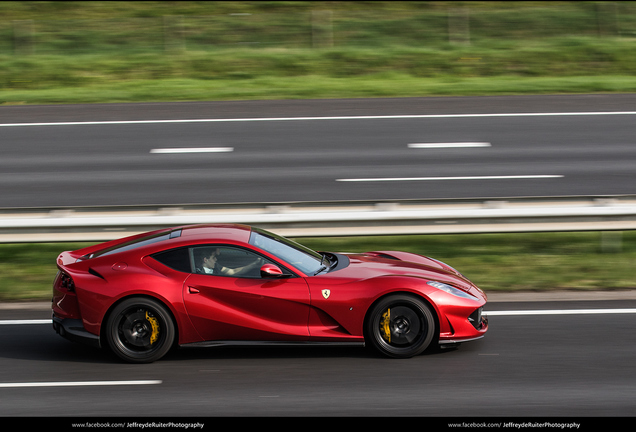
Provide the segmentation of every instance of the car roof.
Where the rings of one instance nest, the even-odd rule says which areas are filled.
[[[248,225],[228,224],[210,224],[208,225],[195,225],[176,227],[168,229],[162,229],[119,239],[95,245],[73,251],[70,256],[73,261],[79,258],[85,259],[102,256],[106,256],[121,252],[134,251],[139,254],[146,254],[170,247],[181,247],[193,244],[225,242],[232,243],[249,243],[251,229]]]
[[[181,227],[181,238],[185,240],[192,241],[206,240],[213,241],[236,241],[246,243],[249,241],[251,231],[251,227],[246,225],[232,224],[209,224],[207,225],[194,225]]]

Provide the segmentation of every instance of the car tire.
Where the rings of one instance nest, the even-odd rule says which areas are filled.
[[[416,297],[408,295],[392,295],[383,299],[372,308],[367,320],[366,336],[370,345],[385,356],[396,358],[409,358],[420,354],[426,350],[434,339],[436,327],[433,313],[427,303]]]
[[[109,347],[119,358],[131,363],[150,363],[160,359],[170,350],[175,340],[176,331],[172,316],[164,305],[158,301],[150,298],[136,297],[127,299],[117,305],[110,314],[106,326],[106,338]]]

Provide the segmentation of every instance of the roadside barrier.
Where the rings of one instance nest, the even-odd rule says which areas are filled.
[[[0,243],[78,241],[103,241],[160,228],[193,224],[236,223],[257,226],[290,237],[410,234],[486,233],[556,231],[616,231],[636,229],[636,195],[617,195],[588,197],[549,197],[443,200],[396,200],[376,202],[359,201],[266,203],[210,204],[155,206],[114,206],[104,207],[0,209]]]

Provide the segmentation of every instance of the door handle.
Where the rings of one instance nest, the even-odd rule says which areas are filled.
[[[200,290],[193,287],[188,287],[188,290],[190,294],[196,294],[200,293]]]

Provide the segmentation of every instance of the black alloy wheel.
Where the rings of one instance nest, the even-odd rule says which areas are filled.
[[[371,345],[381,353],[387,356],[397,358],[409,358],[424,352],[434,339],[436,329],[434,317],[430,307],[422,300],[416,297],[408,295],[392,295],[382,300],[372,308],[367,324],[366,335]]]
[[[175,341],[175,326],[171,316],[166,307],[154,299],[138,297],[125,300],[114,308],[107,321],[106,334],[108,345],[115,354],[125,361],[133,363],[149,363],[160,359],[169,351]]]

